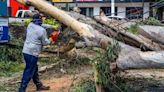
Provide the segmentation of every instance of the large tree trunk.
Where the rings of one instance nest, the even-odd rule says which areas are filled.
[[[97,30],[98,29],[100,28],[101,27],[97,28],[97,25],[93,27],[89,25],[92,24],[92,23],[87,24],[86,21],[83,23],[79,21],[76,21],[79,19],[75,18],[74,18],[70,16],[71,14],[70,15],[63,11],[42,0],[25,0],[28,2],[24,2],[24,0],[16,0],[19,2],[23,4],[26,4],[27,3],[37,8],[38,8],[38,10],[53,17],[58,20],[64,24],[68,27],[72,29],[72,31],[76,32],[77,33],[81,36],[83,36],[84,40],[85,40],[86,46],[91,46],[93,42],[94,44],[92,45],[94,45],[98,44],[99,47],[101,43],[99,43],[103,40],[104,40],[103,43],[105,40],[105,43],[109,42],[109,40],[106,40],[106,38],[111,40],[112,39],[105,35],[104,35]],[[96,22],[94,23],[95,25],[96,23]],[[97,29],[95,29],[96,27]],[[103,30],[105,30],[104,28]]]
[[[151,50],[163,50],[164,48],[164,46],[152,41],[152,40],[149,39],[144,37],[145,36],[139,35],[135,35],[131,33],[125,31],[125,29],[121,27],[118,26],[122,24],[120,24],[116,21],[112,21],[110,20],[105,16],[96,16],[95,19],[96,21],[101,23],[113,29],[113,31],[122,37],[121,39],[117,38],[120,40],[123,40],[124,42],[133,46],[135,46],[139,48],[142,46],[144,46],[144,48]]]
[[[53,17],[58,20],[72,29],[73,29],[73,31],[77,32],[80,36],[89,37],[94,37],[94,35],[90,32],[94,30],[89,29],[88,25],[87,25],[83,23],[78,21],[70,16],[65,12],[64,11],[59,9],[56,7],[55,7],[47,2],[43,0],[16,0],[20,3],[24,4],[24,5],[28,3],[29,4],[33,6],[39,10],[39,11],[49,15]]]
[[[121,49],[121,53],[120,51],[119,56],[116,62],[118,67],[119,68],[124,70],[127,69],[143,69],[148,68],[146,69],[157,68],[164,68],[164,51],[150,52],[143,52],[133,48],[126,47],[126,49]]]
[[[147,25],[143,26],[139,26],[140,30],[139,28],[139,33],[144,36],[148,38],[153,40],[154,41],[159,43],[164,44],[164,27],[158,26],[152,26]]]
[[[42,0],[27,0],[30,4],[39,9],[40,11],[52,16],[56,19],[63,23],[69,27],[71,27],[72,30],[76,32],[80,35],[83,36],[86,43],[86,45],[88,45],[89,46],[91,42],[95,44],[99,44],[98,46],[102,44],[100,43],[107,44],[103,47],[107,47],[108,42],[109,43],[112,44],[116,41],[115,40],[109,37],[112,33],[118,33],[116,32],[109,32],[109,28],[105,27],[103,27],[95,22],[96,21],[87,21],[83,20],[84,23],[80,22],[79,21],[81,20],[77,21],[77,20],[73,18],[63,11],[58,9]],[[163,52],[144,52],[139,51],[139,49],[132,47],[120,42],[118,42],[121,48],[120,56],[119,57],[117,61],[118,67],[122,69],[135,68],[153,68],[151,67],[158,68],[162,68],[162,66],[164,66],[162,62],[163,58],[162,59]],[[144,41],[143,43],[141,40],[142,39],[135,36],[128,36],[129,38],[133,39],[135,40],[131,40],[138,42],[140,44],[144,44],[144,45],[152,50],[160,50],[161,48],[156,45],[151,44]],[[74,47],[75,43],[71,41],[69,49]],[[25,4],[24,0],[16,0],[19,2]],[[93,20],[91,19],[86,17],[86,20]],[[68,51],[68,49],[64,49],[63,52],[64,50]],[[127,36],[126,32],[124,35],[126,35]],[[91,26],[87,25],[90,24]],[[87,23],[90,22],[92,23]],[[106,34],[108,35],[103,35]],[[133,38],[136,37],[135,39]],[[155,54],[157,53],[157,55]],[[85,23],[87,24],[84,24]],[[105,29],[106,28],[108,29]],[[86,38],[87,37],[89,38]],[[93,37],[95,38],[92,38]]]

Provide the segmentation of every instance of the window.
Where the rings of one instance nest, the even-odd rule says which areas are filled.
[[[126,10],[126,18],[131,19],[136,19],[143,18],[143,8],[141,7],[127,7]]]
[[[81,7],[80,10],[82,11],[79,13],[87,16],[93,16],[93,8],[90,7],[88,8]]]
[[[88,15],[86,16],[93,16],[93,8],[88,8],[89,10],[88,11]]]
[[[73,9],[73,7],[68,7],[68,9],[65,7],[61,7],[62,10],[67,11],[67,10],[72,11]]]
[[[61,7],[61,9],[66,11],[66,7]]]
[[[24,14],[24,18],[29,18],[30,16],[30,12],[28,11],[27,10]]]
[[[19,10],[18,17],[22,17],[22,13],[24,12],[20,11]]]
[[[105,15],[110,16],[111,16],[111,7],[101,7],[101,8],[105,14]],[[117,7],[115,7],[115,16],[117,16]]]
[[[86,9],[88,8],[80,8],[81,11],[80,14],[87,15],[86,13]]]

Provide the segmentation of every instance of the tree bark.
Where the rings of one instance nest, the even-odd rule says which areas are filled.
[[[164,44],[164,27],[158,26],[150,26],[147,25],[143,26],[139,26],[139,33],[144,36],[150,39],[151,39],[156,42],[162,44]]]
[[[115,33],[119,32],[119,31],[114,28],[111,28],[117,32],[109,32],[109,28],[105,27],[101,27],[103,26],[96,23],[98,22],[93,21],[87,21],[83,20],[84,23],[78,21],[80,21],[79,19],[76,20],[63,11],[58,9],[55,7],[42,0],[27,0],[28,2],[29,3],[40,10],[40,11],[45,13],[46,14],[53,16],[53,17],[69,27],[74,31],[78,33],[81,37],[82,35],[87,45],[88,43],[88,46],[90,42],[95,42],[98,44],[100,44],[102,42],[106,44],[106,47],[108,44],[112,44],[116,41],[108,36],[113,35],[112,33]],[[118,67],[122,69],[137,68],[163,68],[164,65],[162,61],[164,58],[162,57],[164,54],[164,52],[143,52],[139,51],[139,49],[132,47],[120,42],[118,42],[121,48],[121,50],[119,58],[117,60]],[[138,47],[142,44],[151,50],[159,50],[163,49],[156,43],[150,41],[152,40],[147,39],[144,37],[140,37],[135,35],[129,34],[125,32],[120,32],[123,36],[124,37],[126,37],[126,39],[132,41],[133,43],[137,43],[139,45]],[[16,0],[19,2],[25,4],[24,0]],[[72,44],[69,49],[74,47],[74,42],[73,44],[71,43]],[[93,20],[91,19],[86,17],[86,20]],[[68,49],[64,49],[63,52],[64,50],[68,51]],[[89,24],[91,25],[89,27],[88,23]],[[106,28],[108,29],[103,29]],[[106,34],[108,35],[103,35]],[[90,23],[88,22],[92,22]],[[109,25],[108,27],[110,27]],[[85,23],[87,24],[84,24]],[[95,38],[92,38],[93,37]]]
[[[126,32],[124,28],[117,27],[117,25],[121,25],[120,24],[115,22],[111,22],[111,20],[110,20],[106,17],[96,16],[94,19],[98,22],[102,23],[102,24],[107,26],[113,29],[112,31],[113,31],[122,37],[121,41],[122,40],[125,40],[123,41],[127,44],[131,44],[129,45],[135,46],[139,48],[142,46],[144,46],[145,49],[150,50],[163,50],[164,48],[164,46],[152,41],[152,40],[149,39],[144,37],[145,36],[139,35],[135,35],[131,33],[127,32]]]
[[[77,33],[81,36],[83,36],[83,38],[85,41],[87,46],[92,46],[89,44],[93,43],[98,44],[102,44],[100,43],[103,39],[103,42],[107,43],[108,42],[109,42],[109,38],[111,42],[113,40],[107,36],[102,34],[103,33],[100,33],[102,29],[104,33],[104,29],[105,30],[107,29],[100,27],[102,26],[98,24],[94,21],[91,21],[94,19],[88,18],[86,17],[82,19],[83,21],[84,22],[78,21],[77,21],[79,17],[77,17],[78,13],[74,13],[76,17],[76,18],[74,17],[75,16],[70,14],[70,15],[63,11],[42,0],[27,0],[27,2],[24,2],[24,0],[16,0],[19,2],[23,4],[26,4],[27,3],[37,8],[38,8],[38,10],[46,14],[50,15],[64,24],[68,27],[72,29],[72,31],[76,32]],[[86,23],[89,21],[84,21],[86,20],[91,20],[90,22],[95,22],[93,23]],[[70,16],[74,16],[72,17]],[[93,24],[93,28],[92,26]],[[108,40],[106,40],[107,38]]]
[[[74,31],[78,33],[80,36],[89,37],[94,37],[94,35],[90,32],[94,30],[90,30],[88,26],[89,25],[87,25],[83,23],[78,21],[70,16],[65,12],[62,10],[61,10],[54,6],[43,0],[26,0],[26,3],[25,0],[16,0],[20,3],[24,4],[24,5],[28,3],[29,4],[33,6],[39,10],[39,11],[49,15],[53,17],[69,27]]]
[[[136,49],[134,49],[127,47],[127,49],[120,49],[122,50],[119,54],[119,56],[116,62],[118,67],[119,68],[123,70],[128,69],[143,69],[148,68],[146,69],[157,68],[164,68],[164,51],[159,51],[153,52],[155,51],[149,52],[143,52]]]

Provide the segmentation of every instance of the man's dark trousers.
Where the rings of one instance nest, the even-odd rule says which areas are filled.
[[[19,90],[19,92],[25,92],[27,86],[30,80],[33,79],[34,84],[37,86],[38,86],[42,85],[40,81],[39,80],[38,69],[37,60],[38,62],[38,57],[35,57],[35,56],[23,53],[24,59],[26,64],[23,75],[21,84]]]

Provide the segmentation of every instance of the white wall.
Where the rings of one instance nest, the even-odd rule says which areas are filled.
[[[94,7],[93,10],[93,14],[94,16],[99,15],[100,11],[100,7]]]
[[[144,7],[144,12],[142,13],[144,13],[143,17],[144,19],[149,17],[150,13],[149,15],[149,7]]]
[[[118,16],[120,16],[124,18],[126,17],[126,12],[125,14],[126,8],[125,6],[120,6],[122,7],[118,7],[118,11],[116,12],[118,12]]]
[[[143,14],[144,13],[143,17],[144,19],[149,17],[150,13],[149,15],[149,9],[150,11],[149,6],[150,6],[149,3],[145,3],[144,6]]]

